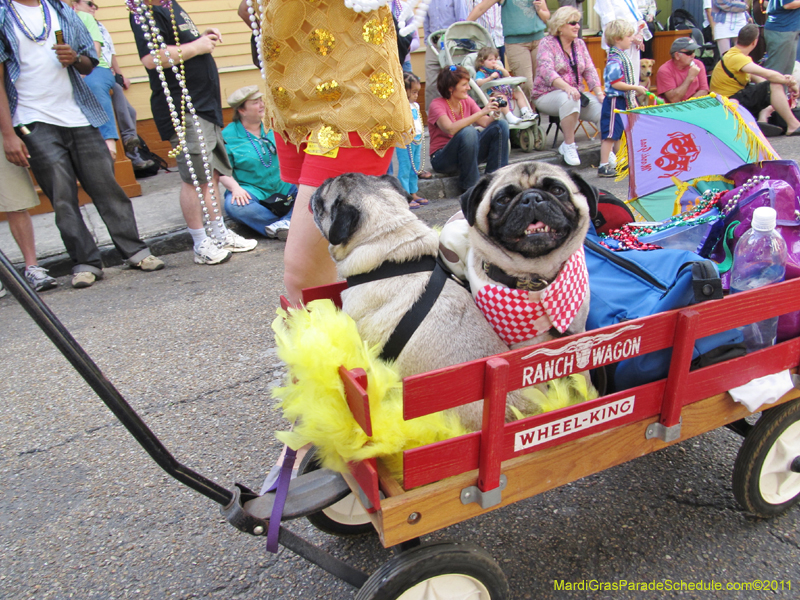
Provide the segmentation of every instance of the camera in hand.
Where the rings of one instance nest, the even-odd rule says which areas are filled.
[[[499,107],[503,108],[508,106],[508,101],[504,98],[496,98],[495,101]]]

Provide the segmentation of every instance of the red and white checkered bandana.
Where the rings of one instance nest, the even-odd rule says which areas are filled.
[[[526,341],[553,327],[562,333],[569,327],[583,303],[588,289],[588,277],[583,246],[572,255],[553,283],[539,292],[531,292],[493,284],[486,285],[476,294],[476,302],[499,336],[509,345]],[[550,322],[545,328],[540,320],[543,316],[547,316]],[[538,295],[539,301],[532,301],[529,294]]]

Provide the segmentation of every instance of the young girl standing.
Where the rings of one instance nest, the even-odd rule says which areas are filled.
[[[403,187],[413,198],[409,205],[413,209],[428,204],[428,200],[417,195],[418,187],[418,175],[421,171],[420,162],[421,149],[423,137],[423,125],[419,106],[417,100],[421,86],[419,78],[411,72],[405,72],[404,77],[404,83],[413,119],[415,136],[406,149],[397,149],[398,171],[398,177]]]
[[[535,116],[525,95],[519,87],[512,90],[511,86],[505,85],[489,86],[487,92],[495,99],[505,98],[506,102],[504,107],[501,102],[501,111],[509,124],[516,124],[521,121],[534,120]],[[510,76],[500,59],[499,50],[489,47],[479,49],[475,62],[476,74],[475,78],[477,82],[490,81]],[[513,99],[520,108],[521,118],[515,117],[509,105]]]

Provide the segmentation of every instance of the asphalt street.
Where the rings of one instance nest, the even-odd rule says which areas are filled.
[[[267,554],[263,538],[248,537],[227,524],[214,503],[167,477],[135,442],[10,295],[0,301],[0,481],[0,596],[9,599],[216,598],[340,600],[354,596],[353,588],[283,549],[278,555]],[[752,517],[736,505],[731,489],[731,473],[741,438],[724,428],[433,534],[429,539],[454,539],[475,542],[491,553],[507,574],[514,599],[597,598],[796,598],[800,589],[800,507],[770,521]],[[254,252],[235,255],[228,264],[213,267],[193,265],[191,251],[165,255],[166,270],[148,274],[120,267],[106,269],[106,278],[87,290],[73,290],[64,276],[58,289],[40,295],[178,460],[229,489],[237,481],[257,489],[281,449],[273,433],[287,428],[269,395],[283,377],[270,327],[282,288],[282,242],[263,239]],[[664,592],[620,591],[564,591],[557,583],[587,581],[740,583],[775,580],[779,591]],[[299,519],[288,526],[318,546],[370,573],[393,556],[372,536],[350,539],[331,537]],[[458,208],[456,199],[435,201],[416,213],[431,224],[441,224]],[[588,175],[591,180],[625,198],[626,185]]]

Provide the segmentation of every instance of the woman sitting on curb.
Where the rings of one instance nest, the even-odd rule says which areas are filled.
[[[297,194],[297,186],[281,181],[278,158],[272,130],[265,132],[262,122],[265,114],[265,103],[257,85],[237,89],[228,99],[228,103],[234,110],[233,121],[222,132],[227,152],[233,171],[233,176],[220,176],[220,182],[227,190],[224,197],[225,212],[232,220],[247,226],[268,237],[283,240],[287,239],[294,199]]]
[[[437,79],[437,88],[442,97],[432,101],[428,113],[430,140],[431,165],[438,172],[449,175],[458,175],[459,186],[463,192],[476,184],[480,176],[478,164],[486,162],[485,172],[490,173],[508,164],[508,151],[509,131],[507,122],[503,119],[496,119],[489,115],[500,116],[498,103],[493,99],[482,109],[469,97],[470,77],[469,72],[461,66],[452,66],[441,70]],[[480,132],[476,131],[474,125],[485,128]]]

